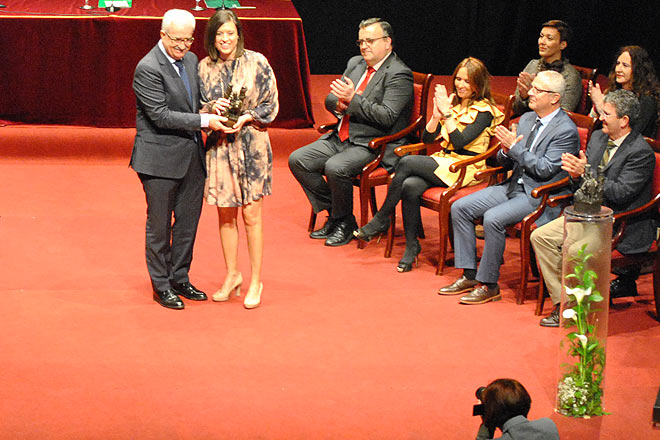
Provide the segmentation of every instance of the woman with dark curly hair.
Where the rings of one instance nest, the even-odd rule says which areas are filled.
[[[598,84],[589,83],[589,93],[594,104],[591,115],[595,117],[602,113],[604,94],[621,88],[634,92],[640,100],[641,112],[639,119],[633,123],[633,128],[645,136],[655,138],[658,118],[658,104],[660,100],[660,86],[653,63],[646,50],[639,46],[623,46],[619,51],[615,62],[609,75],[609,86],[603,94]]]

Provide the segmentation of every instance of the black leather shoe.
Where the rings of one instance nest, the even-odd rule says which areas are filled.
[[[638,293],[635,280],[631,278],[621,276],[610,282],[610,298],[614,298],[629,297],[638,296]]]
[[[476,280],[469,280],[463,275],[451,284],[447,286],[443,287],[438,290],[438,295],[455,295],[463,293],[471,290],[476,287],[480,283]]]
[[[337,224],[335,228],[325,241],[325,245],[334,247],[341,246],[348,244],[354,238],[353,233],[357,228],[355,221],[342,221]]]
[[[559,312],[560,308],[560,304],[556,304],[551,312],[548,316],[541,319],[539,325],[545,327],[559,327],[560,319]]]
[[[196,288],[190,283],[186,282],[181,284],[175,283],[171,283],[173,288],[177,294],[191,300],[198,301],[203,301],[208,299],[205,293]]]
[[[476,288],[472,290],[469,294],[464,296],[460,298],[459,303],[463,304],[472,305],[482,304],[491,301],[497,301],[501,299],[500,289],[499,286],[494,287],[496,288],[490,289],[485,285],[481,285]]]
[[[324,225],[319,229],[310,233],[310,238],[315,239],[327,239],[328,237],[333,231],[337,222],[330,217],[328,217]]]
[[[175,289],[168,289],[164,291],[154,291],[153,298],[155,301],[164,307],[174,309],[184,309],[184,304],[181,299],[177,295]]]

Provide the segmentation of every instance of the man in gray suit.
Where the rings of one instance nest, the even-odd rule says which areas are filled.
[[[604,127],[593,134],[585,153],[580,151],[579,158],[569,154],[562,157],[562,168],[570,174],[574,190],[580,185],[587,162],[595,171],[600,164],[604,166],[603,204],[611,208],[615,213],[632,210],[646,204],[652,198],[652,182],[655,165],[654,152],[641,134],[631,128],[640,114],[640,103],[633,92],[621,89],[606,94],[600,118]],[[540,321],[541,326],[558,328],[560,320],[559,314],[561,295],[563,216],[537,229],[531,234],[531,242],[536,254],[538,263],[554,306],[551,314]],[[652,216],[644,217],[628,224],[616,249],[625,254],[647,252],[656,237],[656,225]],[[629,268],[611,284],[610,296],[620,296],[636,294],[635,280],[639,272],[639,267]],[[584,243],[600,246],[610,246],[584,236]]]
[[[195,237],[201,209],[205,174],[205,155],[199,130],[203,127],[219,129],[219,125],[225,118],[215,115],[199,115],[199,90],[197,76],[198,58],[189,51],[195,26],[194,16],[187,11],[174,9],[166,12],[163,18],[159,42],[137,65],[134,75],[133,87],[137,100],[136,134],[130,165],[138,174],[145,192],[147,204],[146,243],[146,259],[156,302],[167,308],[183,309],[184,305],[178,295],[194,300],[206,300],[206,295],[191,284],[188,277]]]
[[[463,269],[463,275],[453,283],[440,289],[438,293],[442,295],[453,295],[469,292],[458,301],[464,304],[480,304],[501,299],[498,283],[500,267],[502,263],[506,237],[505,228],[520,221],[538,207],[540,200],[532,197],[531,192],[537,187],[551,183],[566,177],[566,172],[561,170],[561,158],[564,153],[578,154],[579,140],[577,128],[570,118],[560,107],[561,97],[564,92],[565,83],[561,74],[553,71],[542,71],[534,78],[530,92],[530,108],[534,111],[526,113],[521,117],[518,128],[512,131],[502,126],[497,127],[495,133],[502,146],[497,158],[501,163],[512,168],[512,175],[506,182],[483,189],[458,200],[452,205],[451,212],[454,236],[455,267]],[[477,218],[483,218],[485,241],[482,259],[477,269],[475,228],[473,221]],[[548,208],[536,223],[541,225],[559,216],[559,208]]]
[[[312,239],[324,239],[327,246],[340,246],[350,243],[357,226],[353,211],[353,185],[351,179],[360,173],[364,165],[375,159],[377,153],[367,146],[372,139],[393,134],[407,126],[413,99],[413,78],[411,70],[392,51],[392,27],[377,17],[360,22],[357,42],[362,55],[351,58],[342,77],[331,84],[331,90],[325,101],[325,108],[340,119],[338,127],[318,140],[295,151],[289,156],[289,167],[305,192],[315,213],[327,210],[330,215],[322,228],[309,234]],[[387,145],[382,164],[386,169],[393,170],[398,158],[393,152],[394,148],[406,142],[402,140]]]

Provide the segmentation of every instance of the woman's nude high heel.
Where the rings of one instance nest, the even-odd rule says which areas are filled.
[[[223,302],[229,300],[233,291],[235,291],[236,296],[240,296],[240,290],[242,283],[242,275],[240,272],[235,279],[234,284],[225,290],[223,284],[223,288],[217,290],[215,294],[212,296],[212,300],[216,302]]]
[[[246,296],[244,302],[244,307],[247,309],[252,309],[257,308],[260,304],[261,296],[263,289],[263,283],[260,283],[259,290],[258,288],[258,293],[254,296],[249,290]]]

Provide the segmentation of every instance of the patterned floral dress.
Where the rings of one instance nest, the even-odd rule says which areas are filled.
[[[227,135],[221,132],[212,132],[207,139],[207,177],[205,187],[205,199],[209,204],[224,207],[236,207],[243,206],[271,194],[272,176],[272,152],[266,125],[274,120],[278,112],[278,94],[275,76],[266,58],[258,52],[244,50],[243,55],[234,60],[223,61],[219,58],[217,62],[208,57],[204,58],[199,65],[199,72],[202,112],[210,112],[215,101],[224,96],[225,90],[230,83],[235,94],[243,87],[247,88],[242,113],[249,112],[255,121],[243,126],[239,132]]]

